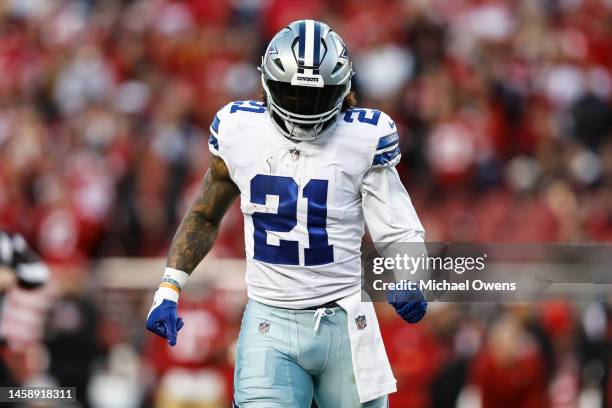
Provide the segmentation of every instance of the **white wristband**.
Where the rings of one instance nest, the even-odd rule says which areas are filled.
[[[179,297],[179,293],[176,291],[167,287],[160,286],[157,290],[154,295],[154,303],[152,309],[159,305],[165,299],[178,303]]]
[[[149,313],[163,302],[163,300],[169,300],[178,303],[180,293],[186,282],[189,275],[182,271],[177,270],[173,268],[167,267],[164,272],[161,283],[154,295],[154,301]]]
[[[162,277],[162,283],[169,283],[175,286],[181,292],[189,276],[187,273],[170,267],[166,267],[164,273]]]

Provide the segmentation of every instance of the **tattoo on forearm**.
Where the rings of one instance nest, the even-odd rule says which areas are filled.
[[[224,161],[214,156],[210,168],[203,181],[198,197],[182,220],[171,244],[168,256],[167,266],[184,271],[190,274],[211,249],[216,238],[220,221],[235,198],[239,194],[239,190],[229,177],[229,173]]]

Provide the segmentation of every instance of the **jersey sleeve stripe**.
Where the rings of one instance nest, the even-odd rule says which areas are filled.
[[[395,149],[382,153],[375,155],[373,161],[372,166],[387,166],[391,165],[396,164],[401,156],[399,146],[396,146]]]
[[[392,151],[399,147],[399,143],[395,143],[391,145],[382,149],[377,150],[375,153],[375,155],[377,155],[391,151]]]
[[[218,117],[218,116],[215,115],[213,122],[211,124],[210,128],[211,130],[214,134],[218,134],[220,121]]]
[[[215,136],[211,134],[209,137],[209,145],[217,151],[219,150],[218,140]]]
[[[377,150],[379,150],[387,148],[399,142],[399,137],[397,133],[394,133],[387,136],[386,136],[380,138],[377,146]]]

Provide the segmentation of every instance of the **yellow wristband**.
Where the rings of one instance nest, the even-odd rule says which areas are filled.
[[[180,294],[180,292],[179,288],[172,284],[167,282],[163,282],[158,286],[169,288],[173,290],[178,294]]]

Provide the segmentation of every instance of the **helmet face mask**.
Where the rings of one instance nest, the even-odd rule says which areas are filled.
[[[288,138],[298,141],[314,140],[323,136],[332,126],[342,106],[343,101],[350,89],[353,72],[346,48],[340,37],[325,24],[311,20],[301,20],[293,23],[279,32],[271,41],[263,58],[260,69],[262,73],[262,85],[265,91],[270,114],[273,122],[279,132]]]

